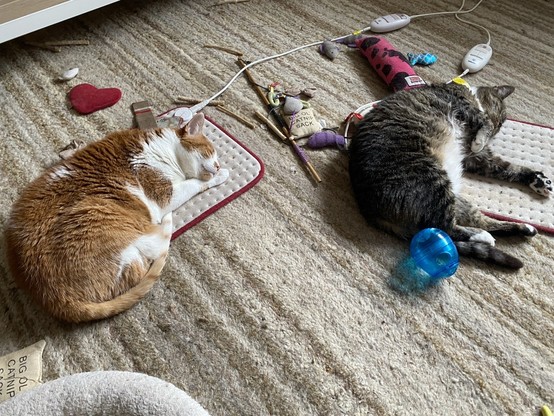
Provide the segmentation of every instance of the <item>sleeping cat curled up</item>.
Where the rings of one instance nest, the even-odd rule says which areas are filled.
[[[537,232],[535,228],[527,224],[499,221],[485,216],[460,195],[462,173],[469,172],[526,185],[539,194],[546,197],[552,192],[552,182],[543,173],[510,163],[493,154],[488,143],[497,134],[506,118],[505,98],[514,91],[514,87],[504,86],[471,88],[466,85],[452,84],[434,85],[397,92],[380,101],[360,122],[349,146],[349,172],[353,191],[362,215],[370,223],[408,240],[421,229],[432,227],[441,229],[450,235],[461,255],[471,256],[504,266],[517,269],[523,266],[521,260],[494,247],[495,241],[491,234],[534,236]]]
[[[106,318],[129,309],[149,291],[158,278],[165,263],[172,233],[172,211],[199,193],[226,181],[230,173],[220,167],[213,144],[203,135],[204,116],[198,113],[185,127],[177,129],[164,128],[144,131],[135,129],[116,132],[79,150],[72,156],[49,169],[26,188],[14,204],[5,231],[8,264],[16,283],[47,311],[59,319],[71,322],[82,322]]]

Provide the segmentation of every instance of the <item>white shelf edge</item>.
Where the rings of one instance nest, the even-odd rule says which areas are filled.
[[[2,43],[60,22],[116,2],[119,0],[70,0],[37,12],[0,24],[0,43]]]

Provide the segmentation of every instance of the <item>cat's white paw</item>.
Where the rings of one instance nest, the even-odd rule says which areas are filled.
[[[495,246],[495,240],[493,236],[488,232],[484,230],[470,237],[470,241],[482,242],[488,244],[492,246]]]
[[[535,177],[529,186],[537,193],[545,197],[549,197],[553,190],[553,185],[552,181],[548,178],[541,172],[534,172]]]
[[[168,242],[171,237],[173,230],[173,223],[172,212],[170,212],[163,217],[161,223],[163,231],[163,236]]]
[[[537,234],[537,229],[533,226],[529,224],[523,224],[524,230],[524,235],[533,236]]]
[[[472,141],[471,145],[471,149],[473,153],[478,153],[483,150],[487,141],[486,139],[486,135],[481,129],[477,134],[475,139]]]
[[[217,186],[223,183],[228,179],[229,175],[229,171],[226,169],[221,169],[210,179],[209,183],[210,187]]]

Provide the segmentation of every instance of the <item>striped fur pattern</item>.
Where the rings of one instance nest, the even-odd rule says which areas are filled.
[[[47,311],[59,319],[71,322],[91,321],[109,317],[129,309],[149,291],[158,278],[165,263],[172,233],[172,211],[197,194],[226,180],[229,172],[220,168],[214,147],[202,133],[205,118],[200,113],[182,129],[129,130],[116,132],[79,150],[69,158],[50,168],[28,186],[14,204],[5,231],[8,264],[16,283]]]
[[[505,98],[514,91],[514,87],[506,86],[472,88],[452,83],[452,84],[428,86],[407,91],[400,91],[382,100],[359,124],[349,146],[349,170],[353,191],[361,212],[368,222],[407,239],[423,228],[434,227],[444,230],[451,236],[462,255],[472,256],[512,268],[519,268],[523,265],[520,260],[495,248],[495,240],[491,234],[532,236],[536,234],[535,228],[526,224],[499,221],[486,217],[460,196],[463,171],[525,184],[541,195],[548,196],[552,190],[552,182],[541,173],[507,162],[494,155],[488,145],[506,119]]]

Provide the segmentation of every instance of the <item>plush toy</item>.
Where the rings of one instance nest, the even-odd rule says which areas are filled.
[[[420,87],[426,85],[425,81],[416,74],[409,61],[403,54],[395,49],[387,40],[382,37],[359,35],[353,35],[342,39],[341,38],[340,43],[353,47],[357,47],[360,51],[368,60],[370,64],[387,85],[395,92],[400,90]],[[368,111],[379,102],[375,101],[359,108],[347,117],[347,122],[344,136],[328,131],[316,132],[309,139],[307,143],[308,147],[313,148],[318,148],[332,146],[336,146],[343,151],[347,148],[348,140],[346,137],[351,119],[355,116],[361,119],[361,110]]]
[[[431,65],[437,61],[437,56],[433,54],[429,53],[423,53],[417,54],[411,53],[407,53],[407,57],[411,66],[419,65],[426,66]]]
[[[326,56],[331,60],[333,60],[337,57],[340,52],[340,47],[337,43],[332,41],[326,40],[320,45],[319,49],[320,53],[324,54]]]
[[[281,108],[282,115],[288,126],[291,135],[297,138],[301,138],[309,136],[321,130],[322,126],[318,120],[314,111],[307,102],[301,100],[295,97],[287,96]]]
[[[340,149],[344,149],[346,145],[346,140],[344,136],[337,133],[332,130],[324,130],[312,134],[306,143],[308,147],[313,148],[319,148],[332,146],[336,146]]]
[[[72,88],[69,92],[69,99],[73,108],[81,114],[88,114],[113,105],[119,101],[122,95],[121,89],[115,88],[99,88],[87,83],[83,83]]]
[[[401,90],[414,88],[426,85],[422,78],[417,75],[407,59],[402,53],[398,51],[383,37],[366,36],[355,39],[355,43],[361,52],[368,60],[371,65],[387,85],[395,92]]]

